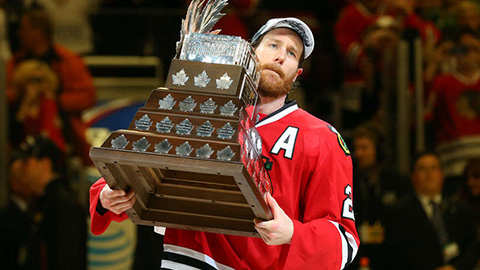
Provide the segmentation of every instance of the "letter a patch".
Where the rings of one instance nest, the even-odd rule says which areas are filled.
[[[271,151],[272,154],[278,155],[280,151],[280,150],[284,149],[284,156],[285,158],[292,159],[294,151],[296,140],[296,139],[299,129],[296,127],[289,126],[276,141]]]

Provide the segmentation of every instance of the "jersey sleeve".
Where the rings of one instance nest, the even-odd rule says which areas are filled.
[[[100,178],[97,182],[92,185],[90,189],[90,209],[89,209],[91,217],[91,230],[93,234],[98,235],[102,234],[108,227],[112,221],[120,222],[128,218],[127,213],[123,212],[119,215],[107,210],[108,211],[103,212],[98,210],[103,208],[100,203],[99,198],[101,192],[104,186],[107,184],[104,178]]]
[[[333,141],[328,152],[323,146],[318,151],[319,156],[315,163],[315,168],[311,176],[302,202],[304,210],[302,220],[294,220],[294,230],[289,253],[286,263],[285,269],[343,269],[352,262],[358,250],[359,240],[355,226],[352,201],[353,197],[352,190],[352,164],[348,149],[340,135],[334,135],[333,131],[327,138]]]

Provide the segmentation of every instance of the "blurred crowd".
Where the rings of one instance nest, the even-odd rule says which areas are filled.
[[[225,11],[227,15],[214,27],[222,30],[221,34],[234,35],[250,40],[252,33],[270,17],[296,16],[308,23],[314,31],[317,46],[305,65],[305,71],[297,89],[290,96],[309,112],[336,125],[352,149],[354,165],[354,211],[361,244],[355,261],[348,269],[390,269],[447,270],[480,269],[480,0],[354,0],[313,2],[306,0],[291,1],[275,0],[231,0]],[[153,55],[159,57],[168,69],[188,0],[0,0],[0,58],[6,59],[6,94],[8,105],[8,172],[9,202],[0,212],[0,260],[7,269],[89,269],[87,241],[89,237],[87,191],[79,187],[85,168],[93,167],[88,155],[91,145],[84,134],[88,127],[81,119],[82,113],[97,106],[97,91],[90,71],[82,59],[90,55]],[[414,113],[420,103],[425,145],[421,146],[409,144],[411,165],[407,172],[400,170],[397,163],[398,155],[394,139],[400,131],[394,129],[397,91],[407,91],[408,133],[415,137],[418,132]],[[162,241],[151,228],[138,226],[135,259],[128,267],[134,269],[158,269]],[[406,68],[406,89],[397,89],[401,68]],[[399,48],[405,45],[410,49],[408,55],[401,54]],[[420,70],[421,76],[415,76],[413,70]],[[420,86],[421,96],[414,94]],[[420,43],[420,51],[413,50]]]
[[[351,131],[349,138],[353,147],[354,167],[354,206],[357,226],[362,244],[352,269],[478,269],[479,249],[479,234],[478,217],[480,213],[476,207],[478,196],[475,190],[479,151],[476,141],[480,134],[479,100],[480,88],[480,21],[479,2],[473,1],[358,0],[349,2],[341,9],[334,26],[335,41],[341,54],[343,75],[340,90],[343,130]],[[400,121],[390,115],[398,91],[407,91],[407,111],[414,112],[419,109],[414,104],[421,104],[420,118],[409,117],[408,134],[414,134],[418,132],[415,122],[421,120],[425,133],[423,150],[414,143],[411,147],[411,166],[407,172],[399,170],[396,161],[398,154],[390,138],[401,132],[392,128],[388,121]],[[402,79],[398,75],[399,68],[407,68],[406,89],[396,88],[395,82]],[[405,44],[411,53],[402,54],[399,47]],[[420,70],[422,77],[415,76],[414,70]],[[416,44],[421,44],[420,50],[414,50]],[[421,86],[421,95],[414,94]],[[399,62],[406,62],[407,66],[400,66]]]

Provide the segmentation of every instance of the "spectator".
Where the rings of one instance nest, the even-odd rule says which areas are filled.
[[[448,38],[444,38],[438,42],[433,51],[426,57],[425,62],[426,64],[424,68],[424,81],[426,89],[430,88],[435,76],[439,75],[439,74],[451,72],[455,70],[454,60],[451,53],[451,49],[455,46],[454,41]]]
[[[401,37],[408,33],[421,36],[424,43],[426,52],[435,44],[440,35],[439,31],[432,23],[422,20],[414,13],[415,1],[411,0],[386,1],[376,0],[359,0],[352,2],[343,8],[335,27],[335,36],[344,60],[344,81],[342,93],[344,122],[345,128],[353,128],[360,123],[378,117],[381,88],[382,83],[380,73],[382,66],[387,64],[383,58],[385,53],[393,50]]]
[[[480,12],[478,4],[474,2],[470,1],[460,1],[456,6],[455,10],[456,24],[457,28],[467,28],[479,34],[480,28]]]
[[[368,257],[370,261],[370,266],[372,270],[377,269],[386,269],[385,255],[386,247],[384,241],[385,226],[387,222],[388,216],[392,209],[402,197],[409,193],[410,189],[410,184],[407,177],[405,177],[389,166],[389,162],[384,134],[379,127],[371,123],[366,123],[357,127],[354,133],[353,138],[354,174],[353,179],[354,195],[354,207],[356,216],[357,228],[362,244],[359,249],[359,254],[356,261],[352,264],[357,266],[361,257]]]
[[[449,1],[441,0],[424,0],[422,1],[416,1],[416,12],[422,19],[427,20],[432,22],[441,30],[442,34],[445,29],[450,27],[455,24],[455,7],[457,0],[455,0],[451,3],[446,3]]]
[[[427,8],[422,8],[421,12],[424,14],[429,13],[432,18],[432,20],[442,32],[442,36],[445,36],[451,39],[452,36],[455,36],[458,30],[466,28],[476,32],[480,30],[480,15],[478,2],[470,0],[462,0],[458,1],[443,1],[443,4],[439,7],[435,9],[435,16],[431,16],[431,9]]]
[[[368,44],[373,43],[373,38],[364,37],[367,29],[371,27],[383,12],[381,5],[379,0],[363,0],[359,1],[352,1],[340,11],[340,14],[335,26],[335,36],[342,56],[344,60],[344,82],[342,88],[342,101],[343,117],[345,120],[343,124],[344,128],[352,128],[359,123],[370,117],[372,113],[363,111],[367,116],[362,115],[362,97],[365,93],[366,81],[372,77],[373,73],[373,64],[367,56]],[[392,41],[395,36],[389,31],[377,32],[383,35],[385,40]],[[350,120],[354,122],[349,124]]]
[[[84,110],[94,105],[95,101],[95,90],[91,76],[81,57],[60,45],[53,42],[53,30],[50,19],[44,11],[39,9],[32,9],[27,11],[22,15],[19,33],[22,48],[19,52],[15,53],[12,59],[8,62],[7,69],[7,96],[10,104],[14,104],[18,102],[19,98],[18,93],[14,88],[13,81],[13,75],[21,62],[30,59],[35,59],[48,63],[57,76],[59,83],[59,89],[54,97],[58,105],[60,114],[62,118],[64,135],[68,139],[67,144],[67,148],[71,154],[82,158],[85,165],[91,162],[88,156],[89,146],[86,142],[84,135],[85,128],[80,117],[80,113]]]
[[[55,101],[55,96],[58,89],[58,79],[56,75],[46,63],[36,60],[25,60],[19,64],[13,75],[12,84],[18,97],[16,101],[10,109],[10,141],[11,145],[14,149],[18,148],[20,144],[29,135],[37,135],[42,134],[51,139],[62,152],[66,152],[66,147],[65,138],[63,134],[62,125],[58,107]]]
[[[454,68],[449,50],[454,46],[453,41],[458,34],[463,29],[467,29],[476,35],[480,34],[480,10],[478,4],[472,1],[467,0],[465,1],[461,1],[452,6],[449,10],[445,10],[443,15],[438,19],[444,23],[438,23],[440,29],[442,29],[443,41],[438,43],[437,47],[429,53],[426,54],[426,56],[425,81],[427,84],[427,88],[435,76],[444,72],[452,72]],[[452,17],[452,20],[447,18]]]
[[[33,0],[3,0],[3,6],[6,12],[7,30],[8,38],[10,45],[10,51],[15,54],[20,48],[20,42],[18,36],[18,31],[20,24],[20,19],[21,15],[26,9],[31,8],[37,8],[38,4]]]
[[[64,176],[64,168],[60,162],[62,153],[52,141],[41,136],[30,137],[26,139],[19,150],[13,156],[13,160],[9,166],[9,181],[11,192],[11,197],[7,206],[0,211],[0,229],[2,241],[0,241],[0,258],[5,269],[86,269],[86,239],[87,235],[86,214],[76,202],[76,198]]]
[[[411,177],[414,191],[400,203],[393,216],[391,225],[388,227],[387,238],[395,249],[389,260],[392,264],[390,269],[444,270],[451,269],[463,270],[472,269],[478,259],[477,244],[474,237],[474,226],[471,214],[465,206],[457,201],[446,197],[442,193],[444,178],[440,158],[434,153],[419,153],[414,159]]]
[[[464,184],[460,190],[459,197],[462,201],[466,203],[474,217],[476,232],[476,238],[480,243],[480,157],[475,157],[469,159],[465,167],[464,172]]]
[[[446,163],[445,172],[448,177],[460,176],[466,161],[471,155],[473,149],[480,149],[479,143],[474,143],[472,139],[480,140],[480,114],[478,105],[480,101],[480,37],[469,29],[459,32],[454,41],[454,46],[449,52],[454,58],[456,67],[454,72],[440,74],[434,77],[433,82],[428,95],[428,102],[426,112],[431,114],[432,120],[426,123],[430,126],[432,137],[426,140],[434,142],[432,148],[437,148],[444,162],[448,162],[444,159],[454,155],[456,158],[450,162]]]
[[[464,169],[463,176],[466,181],[460,190],[459,195],[460,200],[466,204],[470,211],[473,215],[475,230],[475,238],[478,244],[480,241],[480,157],[476,156],[469,159]],[[478,260],[475,269],[480,269],[480,260]]]

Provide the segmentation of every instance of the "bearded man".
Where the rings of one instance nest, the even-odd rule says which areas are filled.
[[[278,18],[269,20],[252,38],[252,44],[261,66],[261,76],[258,92],[260,96],[259,116],[256,127],[262,139],[262,156],[269,164],[273,192],[266,195],[265,199],[275,217],[268,221],[254,220],[256,229],[262,238],[244,237],[167,228],[164,237],[164,250],[161,269],[343,269],[354,259],[360,242],[355,227],[352,200],[352,163],[349,150],[339,133],[329,124],[300,109],[294,101],[287,101],[287,96],[298,76],[303,72],[302,63],[312,52],[314,45],[313,35],[309,27],[302,21],[296,18]],[[91,187],[92,232],[99,235],[107,228],[111,220],[120,221],[128,218],[124,211],[132,207],[135,202],[134,191],[111,190],[102,178]]]

